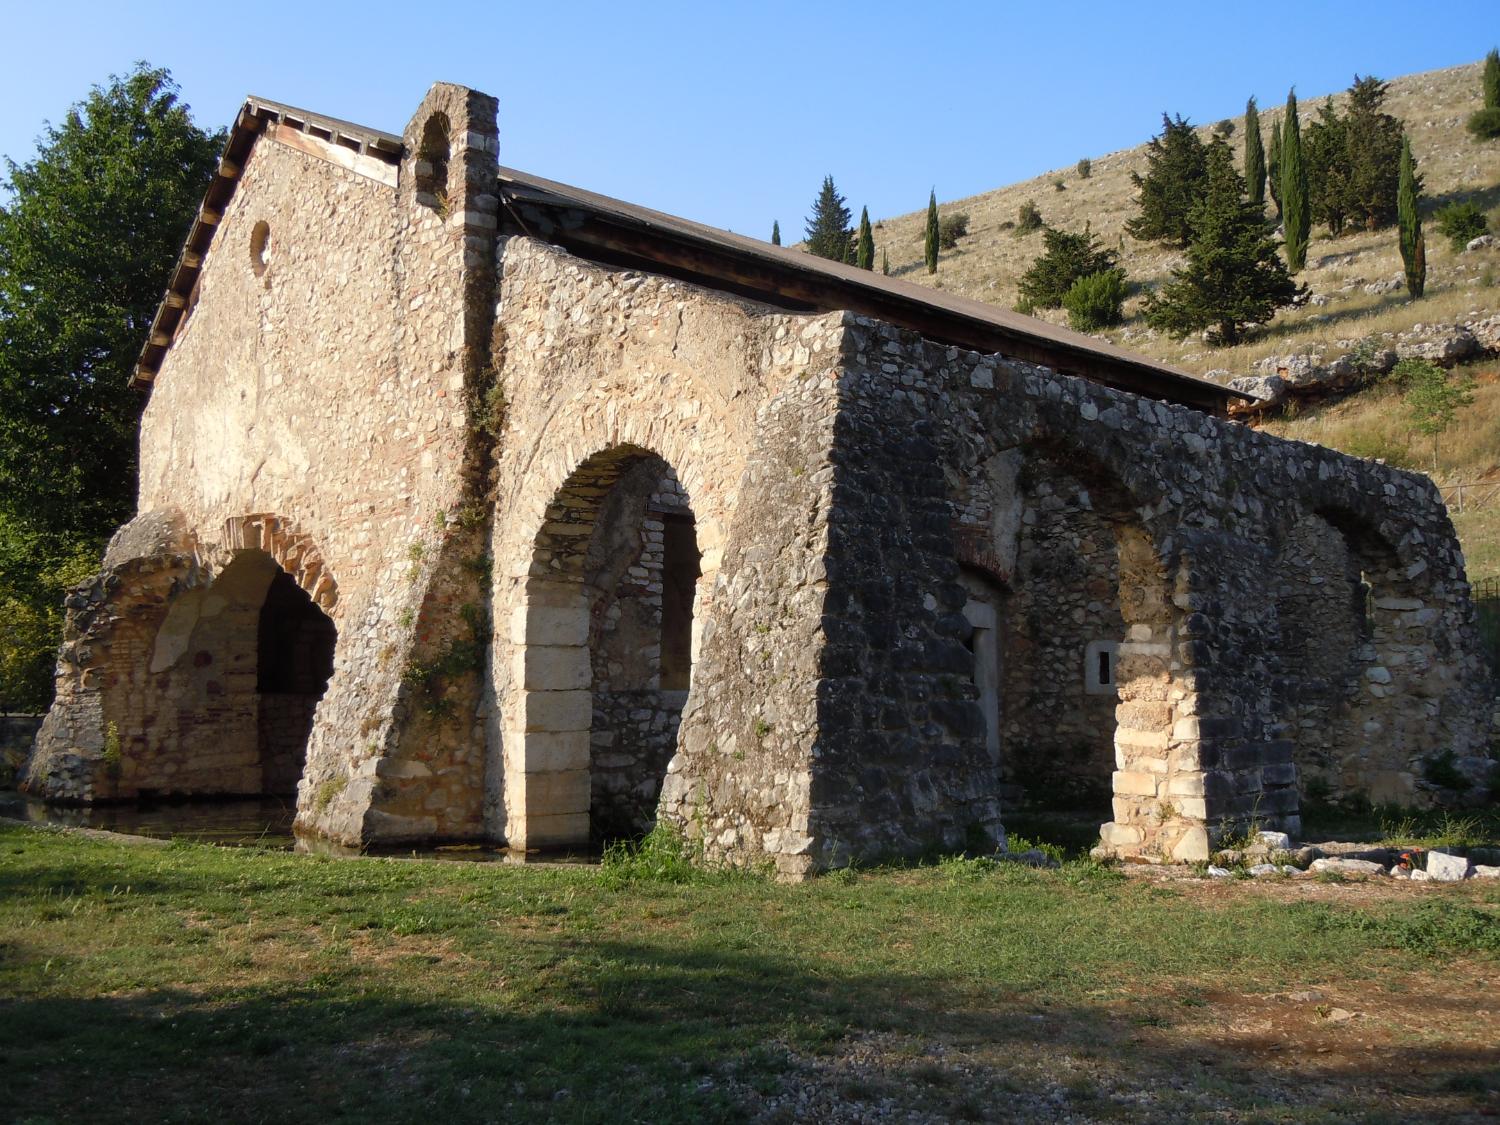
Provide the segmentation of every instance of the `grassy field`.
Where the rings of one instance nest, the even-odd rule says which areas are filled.
[[[0,1071],[12,1120],[284,1121],[854,1121],[1207,1119],[1227,1121],[1461,1120],[1499,1111],[1500,885],[1475,883],[1445,888],[1316,880],[1169,882],[1076,863],[1051,872],[973,860],[833,876],[791,888],[750,876],[698,875],[683,883],[640,877],[640,868],[531,868],[371,859],[335,860],[195,845],[129,846],[34,828],[0,827]]]
[[[1148,330],[1138,316],[1144,291],[1163,282],[1184,260],[1181,251],[1136,241],[1124,234],[1124,223],[1136,214],[1131,172],[1146,172],[1145,144],[1092,159],[1092,174],[1085,180],[1072,166],[975,196],[943,203],[940,209],[970,215],[970,234],[942,255],[938,272],[929,276],[923,265],[924,209],[883,220],[876,231],[877,252],[888,251],[893,275],[1010,308],[1015,304],[1018,278],[1042,251],[1040,234],[1018,237],[1002,224],[1015,222],[1021,203],[1034,202],[1047,224],[1078,232],[1087,222],[1105,245],[1119,250],[1123,268],[1140,289],[1126,304],[1127,321],[1105,335],[1126,347],[1201,373],[1218,368],[1245,375],[1254,361],[1268,355],[1312,351],[1334,356],[1365,335],[1408,330],[1418,323],[1450,322],[1500,312],[1500,248],[1455,254],[1429,222],[1427,296],[1410,302],[1404,292],[1373,295],[1363,286],[1401,275],[1395,231],[1351,232],[1332,240],[1321,227],[1313,232],[1306,271],[1298,278],[1328,303],[1287,311],[1240,347],[1215,350],[1192,338],[1177,343]],[[1462,126],[1469,113],[1481,106],[1479,62],[1464,66],[1392,78],[1386,108],[1405,123],[1424,177],[1427,208],[1471,198],[1488,212],[1492,230],[1500,232],[1500,145],[1474,143]],[[1284,91],[1259,91],[1264,139],[1283,112]],[[1301,98],[1303,124],[1313,120],[1323,97]],[[1244,139],[1243,118],[1235,118],[1231,141],[1239,161]],[[1141,139],[1160,131],[1160,122],[1142,121]],[[1193,105],[1179,105],[1171,109],[1195,119]],[[1042,314],[1061,323],[1065,317],[1057,311]],[[1201,121],[1205,140],[1215,122]],[[858,210],[857,191],[850,204]]]

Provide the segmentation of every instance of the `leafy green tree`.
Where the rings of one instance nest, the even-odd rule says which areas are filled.
[[[771,243],[777,246],[781,246],[782,244],[779,226],[779,220],[773,220],[773,229],[771,235]]]
[[[855,263],[860,269],[873,270],[874,262],[874,251],[873,232],[868,217],[867,206],[862,211],[858,231]]]
[[[1425,288],[1425,240],[1422,232],[1419,207],[1420,178],[1417,174],[1409,139],[1403,137],[1399,163],[1399,242],[1408,294],[1414,299],[1422,297]]]
[[[136,430],[142,397],[129,387],[129,378],[193,216],[213,173],[224,135],[206,133],[194,124],[168,72],[141,64],[127,76],[115,77],[70,109],[60,127],[47,126],[35,157],[24,165],[7,160],[9,202],[0,207],[0,508],[35,529],[99,538],[128,516],[136,494]]]
[[[1266,160],[1261,133],[1256,99],[1252,96],[1247,102],[1245,118],[1245,146],[1244,159],[1245,179],[1250,202],[1263,206],[1265,198]]]
[[[1472,378],[1453,379],[1441,368],[1431,361],[1420,359],[1406,359],[1397,364],[1392,373],[1404,390],[1403,397],[1409,421],[1415,430],[1432,439],[1432,462],[1434,473],[1438,467],[1440,437],[1451,425],[1459,410],[1472,404],[1474,400],[1474,382]]]
[[[210,180],[225,137],[198,129],[167,70],[142,65],[95,88],[55,126],[46,126],[33,159],[21,165],[7,159],[0,208],[0,706],[45,706],[51,692],[53,656],[60,638],[62,590],[94,569],[105,536],[129,515],[136,495],[137,424],[143,398],[129,387],[131,372],[199,202]]]
[[[1303,151],[1308,172],[1309,198],[1312,221],[1326,223],[1331,238],[1342,234],[1350,209],[1355,206],[1351,191],[1348,153],[1349,147],[1348,124],[1337,112],[1330,97],[1324,101],[1316,118],[1309,123],[1304,140]]]
[[[1127,232],[1140,241],[1159,241],[1185,247],[1191,239],[1190,213],[1202,196],[1205,171],[1205,149],[1192,126],[1180,116],[1174,119],[1163,113],[1163,132],[1149,142],[1147,155],[1148,167],[1145,177],[1132,171],[1131,178],[1139,193],[1136,200],[1140,213],[1125,224]]]
[[[1279,223],[1283,217],[1281,197],[1281,164],[1282,134],[1281,123],[1278,119],[1273,125],[1270,143],[1267,154],[1267,187],[1276,209],[1276,218]]]
[[[805,237],[807,252],[823,258],[843,262],[849,258],[853,239],[853,232],[850,227],[851,215],[843,196],[838,193],[831,175],[825,177],[811,215],[806,222]]]
[[[1500,50],[1492,49],[1485,57],[1482,81],[1483,107],[1469,117],[1467,124],[1468,131],[1478,140],[1488,140],[1500,137]]]
[[[1099,244],[1088,225],[1081,233],[1072,233],[1048,227],[1043,231],[1044,251],[1031,265],[1018,283],[1019,298],[1016,309],[1029,314],[1038,308],[1060,308],[1070,288],[1080,279],[1115,269],[1118,260],[1117,255]]]
[[[1062,304],[1067,309],[1070,326],[1079,331],[1089,332],[1120,323],[1123,317],[1122,308],[1128,289],[1124,270],[1112,268],[1080,278],[1072,284],[1063,298]]]
[[[930,194],[924,240],[924,253],[927,272],[932,275],[937,272],[940,241],[940,223],[934,188]]]
[[[1244,327],[1269,321],[1277,309],[1293,303],[1306,292],[1292,281],[1261,209],[1244,199],[1243,186],[1226,143],[1217,139],[1208,149],[1207,191],[1192,215],[1193,239],[1188,249],[1188,261],[1159,292],[1147,296],[1144,312],[1148,324],[1178,338],[1209,328],[1209,342],[1219,346],[1239,343]]]
[[[1281,201],[1287,259],[1292,273],[1300,272],[1305,266],[1311,223],[1311,214],[1306,167],[1303,160],[1302,143],[1295,93],[1291,92],[1288,97],[1281,139],[1280,166],[1281,180]]]
[[[1456,253],[1464,250],[1470,241],[1489,232],[1488,219],[1483,209],[1471,200],[1445,206],[1435,213],[1439,230],[1449,241],[1451,249]]]
[[[1400,153],[1404,134],[1401,121],[1382,109],[1389,85],[1372,76],[1356,77],[1348,92],[1348,108],[1346,114],[1348,178],[1350,214],[1363,223],[1367,231],[1374,231],[1396,220]]]

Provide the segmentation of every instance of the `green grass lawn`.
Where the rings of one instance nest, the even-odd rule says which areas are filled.
[[[1011,1120],[1077,1114],[1087,1119],[1349,1120],[1435,1118],[1500,1109],[1500,1073],[1494,1048],[1500,977],[1500,886],[1420,888],[1278,880],[1278,884],[1157,882],[1077,862],[1054,872],[975,861],[842,874],[791,887],[745,875],[699,875],[680,883],[636,877],[634,869],[545,868],[372,859],[340,860],[195,845],[133,846],[32,828],[0,827],[0,1102],[13,1120],[292,1121],[546,1121],[867,1120],[884,1103],[900,1119]]]

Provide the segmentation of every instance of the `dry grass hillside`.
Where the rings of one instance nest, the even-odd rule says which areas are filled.
[[[1322,350],[1336,355],[1340,343],[1375,333],[1404,331],[1419,323],[1450,322],[1500,310],[1500,247],[1455,255],[1429,222],[1427,296],[1411,303],[1403,292],[1366,293],[1364,285],[1401,276],[1395,229],[1328,239],[1325,230],[1315,230],[1302,281],[1328,302],[1285,312],[1239,347],[1216,350],[1191,337],[1178,343],[1150,331],[1139,318],[1140,291],[1126,303],[1126,323],[1104,334],[1120,344],[1202,374],[1217,368],[1248,375],[1252,362],[1268,355]],[[1022,202],[1033,201],[1049,225],[1078,231],[1088,222],[1106,245],[1120,249],[1122,265],[1139,288],[1159,285],[1184,258],[1177,251],[1135,241],[1124,233],[1124,223],[1135,214],[1132,172],[1146,172],[1146,145],[1092,158],[1092,175],[1084,180],[1072,166],[983,194],[940,204],[942,212],[967,212],[970,232],[953,251],[943,252],[938,273],[929,276],[922,263],[925,210],[883,220],[876,231],[877,248],[888,251],[891,271],[913,281],[1008,307],[1015,304],[1017,280],[1043,248],[1040,232],[1018,237],[1001,225],[1015,220]],[[1488,211],[1492,229],[1500,234],[1500,142],[1476,143],[1463,128],[1467,116],[1481,105],[1479,62],[1391,80],[1386,110],[1404,120],[1424,177],[1427,208],[1471,197]],[[1283,112],[1281,104],[1265,104],[1260,113],[1265,140]],[[1300,99],[1304,128],[1323,100],[1322,95]],[[1243,118],[1235,118],[1231,141],[1242,164]],[[1142,134],[1159,131],[1160,121],[1142,121]],[[1261,102],[1276,103],[1278,92],[1261,91]],[[1194,120],[1191,104],[1171,108]],[[1205,141],[1216,122],[1200,122]],[[1044,313],[1062,323],[1062,312]]]

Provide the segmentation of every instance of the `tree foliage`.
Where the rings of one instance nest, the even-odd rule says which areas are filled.
[[[1147,323],[1177,338],[1209,328],[1209,341],[1217,346],[1238,344],[1244,327],[1269,321],[1278,308],[1294,303],[1304,292],[1290,277],[1262,211],[1244,198],[1243,185],[1226,144],[1216,140],[1208,149],[1207,190],[1192,214],[1193,239],[1188,249],[1188,261],[1159,292],[1147,296],[1144,312]]]
[[[168,72],[142,63],[124,77],[113,77],[70,109],[59,126],[45,126],[33,159],[21,164],[8,160],[0,213],[0,707],[44,707],[50,698],[53,658],[60,637],[63,589],[94,569],[105,536],[129,515],[136,496],[137,423],[143,399],[129,385],[131,372],[196,209],[212,176],[224,134],[208,134],[195,125]]]
[[[1042,228],[1044,224],[1043,216],[1033,201],[1026,200],[1019,207],[1014,233],[1016,237],[1022,237]]]
[[[1454,379],[1432,361],[1412,358],[1400,361],[1393,370],[1393,375],[1402,387],[1409,422],[1415,430],[1432,439],[1432,465],[1437,470],[1440,437],[1448,429],[1460,409],[1472,404],[1474,400],[1474,382],[1472,378]]]
[[[1261,133],[1256,99],[1252,96],[1247,102],[1245,118],[1245,133],[1244,172],[1249,202],[1263,206],[1265,199],[1266,160]]]
[[[1072,233],[1048,227],[1043,231],[1044,251],[1032,264],[1019,281],[1017,310],[1028,314],[1039,308],[1060,308],[1071,287],[1081,278],[1115,269],[1118,255],[1100,245],[1087,224],[1081,233]]]
[[[1131,179],[1139,193],[1136,200],[1139,214],[1125,224],[1127,232],[1136,239],[1186,246],[1192,238],[1190,216],[1202,193],[1205,170],[1205,148],[1192,126],[1183,118],[1163,114],[1163,132],[1148,144],[1146,176],[1132,172]]]
[[[140,65],[127,76],[113,78],[69,110],[61,126],[45,128],[36,156],[24,165],[7,161],[9,202],[0,208],[0,506],[25,526],[98,538],[126,518],[135,499],[136,429],[142,398],[128,386],[131,372],[198,204],[209,183],[223,139],[195,126],[167,71]]]
[[[935,188],[930,193],[924,236],[924,255],[927,272],[932,274],[937,272],[940,243],[940,221],[935,196]]]
[[[1281,123],[1278,119],[1273,124],[1270,143],[1267,153],[1267,187],[1276,209],[1276,218],[1279,223],[1283,217],[1281,197],[1281,166],[1282,132]]]
[[[1312,221],[1325,224],[1331,238],[1342,234],[1353,203],[1348,159],[1349,133],[1347,121],[1336,112],[1330,97],[1323,102],[1316,117],[1307,128],[1303,148],[1308,170],[1309,200]]]
[[[953,249],[957,247],[959,239],[968,235],[969,215],[964,212],[952,212],[941,217],[939,225],[939,245],[941,249]]]
[[[1500,139],[1500,50],[1492,48],[1485,57],[1482,78],[1483,107],[1470,116],[1467,123],[1468,130],[1478,140]]]
[[[1301,271],[1305,265],[1311,225],[1311,213],[1306,166],[1303,158],[1301,134],[1295,93],[1291,92],[1288,96],[1281,137],[1280,166],[1281,190],[1280,200],[1284,226],[1287,261],[1293,273]]]
[[[1122,319],[1122,307],[1128,291],[1126,276],[1122,269],[1113,268],[1081,277],[1070,286],[1062,302],[1067,311],[1070,326],[1077,330],[1087,332],[1118,324]]]
[[[1347,159],[1351,214],[1361,221],[1368,232],[1388,225],[1396,219],[1399,169],[1404,131],[1401,121],[1383,110],[1388,84],[1372,76],[1356,77],[1350,88],[1347,114]]]
[[[858,230],[855,263],[860,269],[873,270],[874,264],[874,245],[872,228],[869,221],[867,207],[863,207]]]
[[[831,175],[825,177],[805,227],[805,239],[808,252],[820,257],[840,262],[848,261],[853,241],[853,232],[850,227],[851,214],[845,203],[844,197],[838,193]]]
[[[1451,249],[1456,253],[1464,250],[1469,242],[1489,232],[1488,218],[1484,210],[1471,200],[1448,205],[1438,210],[1435,216],[1439,230],[1449,241]]]
[[[1425,259],[1425,240],[1422,232],[1419,208],[1420,179],[1416,173],[1415,162],[1408,138],[1403,138],[1399,160],[1399,246],[1403,262],[1406,287],[1410,296],[1414,299],[1421,297],[1425,289],[1426,264]]]
[[[779,220],[773,220],[773,227],[771,235],[771,244],[778,246],[782,245],[780,230],[779,225]]]

